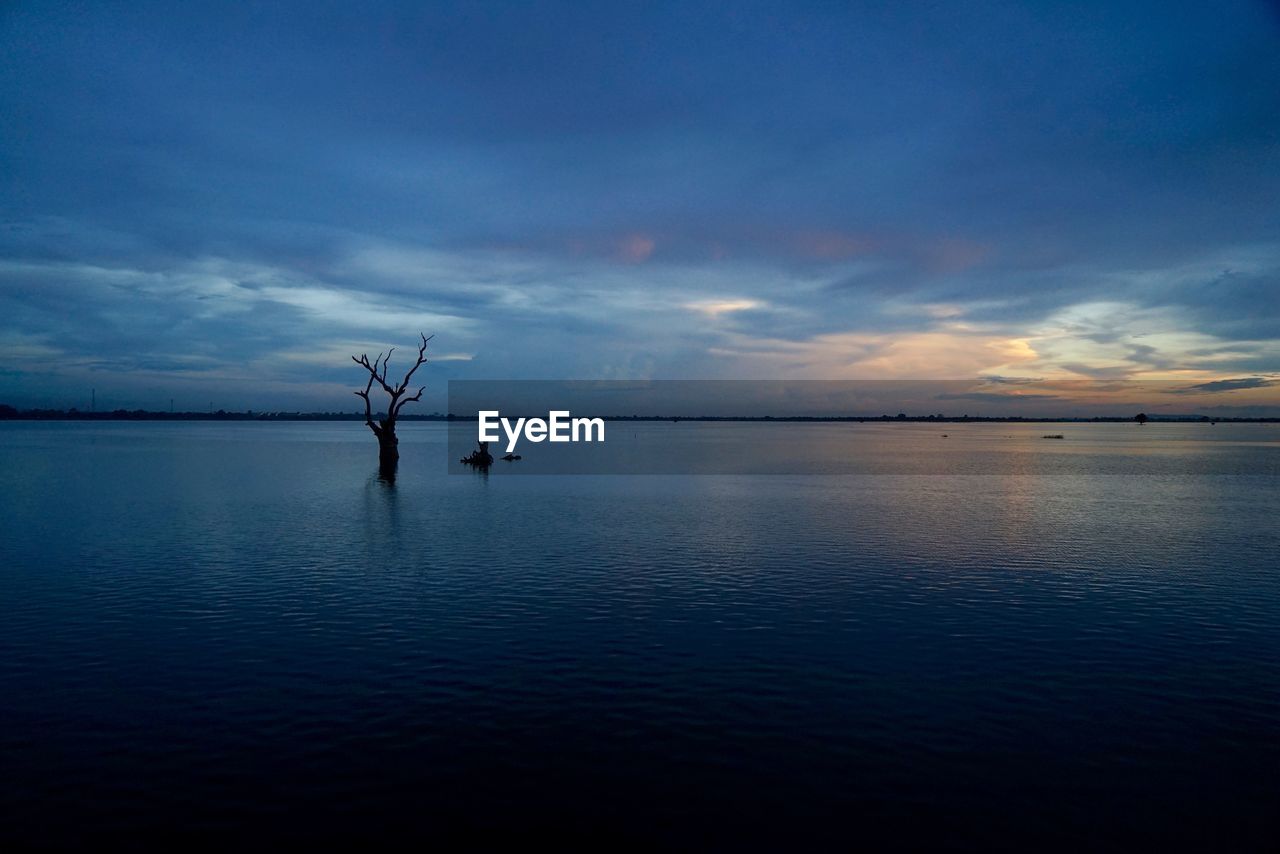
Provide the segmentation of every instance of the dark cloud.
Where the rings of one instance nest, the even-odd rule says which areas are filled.
[[[980,378],[983,382],[995,385],[1015,385],[1015,386],[1036,384],[1044,382],[1042,378],[1018,377],[1008,377],[995,375],[985,376]]]
[[[1182,388],[1169,390],[1168,393],[1176,394],[1220,393],[1248,389],[1268,388],[1280,384],[1277,380],[1260,377],[1243,378],[1219,380],[1196,384]]]

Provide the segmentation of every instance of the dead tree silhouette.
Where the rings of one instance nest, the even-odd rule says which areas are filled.
[[[393,478],[399,457],[396,423],[401,410],[405,404],[420,400],[425,387],[421,387],[412,395],[407,394],[410,381],[419,367],[427,362],[426,351],[428,342],[433,337],[420,334],[421,342],[419,346],[416,361],[397,385],[391,385],[388,381],[387,371],[393,347],[384,356],[380,353],[371,364],[366,354],[350,357],[370,374],[365,389],[353,392],[364,400],[366,423],[379,442],[379,461],[382,474]],[[376,382],[389,396],[385,418],[375,421],[370,394]]]

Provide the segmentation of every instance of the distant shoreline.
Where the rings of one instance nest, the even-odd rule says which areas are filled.
[[[21,410],[0,404],[0,420],[27,421],[199,421],[364,422],[365,416],[361,413],[317,412],[233,412],[222,410],[210,412],[170,412],[139,410],[115,410],[104,412],[85,412],[74,409],[68,410],[39,409]],[[1009,416],[917,416],[902,414],[898,415],[797,416],[669,416],[656,415],[602,416],[607,422],[739,422],[822,423],[1133,423],[1134,416],[1053,417]],[[1280,423],[1280,417],[1225,417],[1194,415],[1168,416],[1150,415],[1148,423]],[[399,416],[399,421],[446,422],[475,422],[476,416],[434,414],[406,414]]]

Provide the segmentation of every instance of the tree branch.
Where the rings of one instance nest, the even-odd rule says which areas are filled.
[[[386,364],[390,356],[390,350],[384,360],[381,352],[371,365],[365,353],[359,357],[351,356],[352,360],[366,369],[371,375],[371,381],[377,381],[388,394],[393,394],[395,389],[386,382]],[[378,366],[382,363],[381,372]]]
[[[388,350],[385,357],[380,352],[371,364],[366,354],[351,357],[353,361],[365,369],[369,376],[365,390],[353,392],[365,401],[366,423],[381,440],[385,433],[394,436],[395,421],[404,405],[410,402],[420,401],[426,386],[420,387],[415,395],[405,396],[411,379],[420,366],[427,362],[426,353],[428,343],[432,337],[418,333],[421,340],[415,362],[410,368],[401,382],[394,386],[390,385],[387,380],[389,360],[395,348]],[[371,401],[369,395],[375,381],[390,397],[386,419],[379,424],[374,421]]]
[[[362,398],[365,404],[365,409],[366,423],[376,435],[380,435],[381,429],[373,422],[371,403],[369,395],[373,383],[374,377],[371,372],[368,382],[364,391],[356,391],[353,393]]]
[[[398,387],[401,392],[407,389],[409,382],[419,367],[427,362],[425,354],[428,342],[433,336],[426,336],[420,333],[421,342],[418,348],[418,354],[415,363],[406,374],[403,380]]]
[[[418,389],[417,393],[412,396],[405,398],[395,405],[395,416],[398,416],[400,410],[406,403],[420,401],[422,395],[426,387],[422,387]]]

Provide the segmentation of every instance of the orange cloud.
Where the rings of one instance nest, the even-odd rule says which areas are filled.
[[[893,335],[877,333],[839,333],[818,336],[808,341],[736,338],[731,346],[716,348],[715,354],[737,358],[751,375],[828,379],[967,379],[986,374],[1016,371],[1018,366],[1034,362],[1039,357],[1027,340],[968,330],[962,328]]]
[[[876,249],[876,241],[865,235],[852,233],[830,232],[803,232],[794,236],[792,243],[802,254],[825,260],[845,260],[868,254]]]
[[[633,234],[624,238],[619,242],[617,254],[620,259],[630,263],[642,263],[651,257],[656,247],[656,243],[653,238],[642,234]]]

